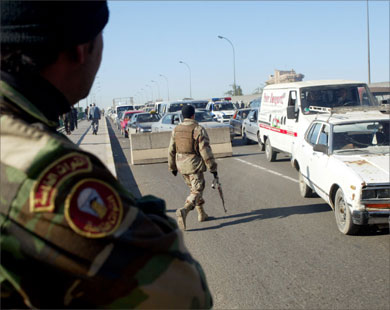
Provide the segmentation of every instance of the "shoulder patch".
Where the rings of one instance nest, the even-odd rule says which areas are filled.
[[[77,233],[85,237],[92,238],[100,238],[111,234],[116,231],[120,224],[123,216],[123,206],[118,194],[110,185],[97,179],[89,178],[78,182],[72,189],[65,202],[65,217],[70,227]]]
[[[81,172],[88,172],[92,170],[92,165],[89,158],[87,156],[74,152],[64,156],[50,164],[38,177],[34,184],[30,193],[30,212],[53,212],[55,207],[54,202],[59,187],[65,180],[74,175]]]

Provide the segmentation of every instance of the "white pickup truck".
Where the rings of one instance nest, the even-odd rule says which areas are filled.
[[[334,211],[338,230],[344,234],[354,234],[361,225],[377,224],[389,226],[390,210],[390,120],[389,114],[380,112],[380,108],[360,108],[344,108],[344,113],[336,112],[337,109],[320,109],[323,114],[318,114],[309,126],[304,136],[296,140],[292,154],[292,164],[299,172],[299,187],[302,197],[308,197],[314,191],[330,205]]]

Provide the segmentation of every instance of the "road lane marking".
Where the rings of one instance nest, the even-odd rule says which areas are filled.
[[[299,183],[299,181],[295,179],[288,176],[284,175],[280,173],[266,168],[252,163],[246,161],[238,158],[234,158],[234,159],[243,163],[251,166],[256,168],[267,172],[284,178],[288,180],[292,181],[296,183]]]

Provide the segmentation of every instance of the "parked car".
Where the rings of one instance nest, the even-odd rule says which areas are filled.
[[[206,108],[211,114],[216,121],[223,123],[229,123],[230,118],[233,116],[235,109],[230,97],[225,97],[227,98],[213,98],[208,104]]]
[[[242,125],[243,121],[247,118],[248,114],[251,109],[249,108],[243,108],[245,109],[240,109],[236,110],[232,117],[229,121],[229,124],[233,127],[233,131],[235,135],[242,135]]]
[[[258,114],[259,110],[260,109],[256,108],[255,109],[251,109],[247,117],[243,122],[242,127],[242,138],[244,142],[244,143],[248,144],[252,142],[258,143],[261,150],[263,151],[264,149],[264,145],[265,144],[261,143],[260,136],[260,128],[258,122]]]
[[[360,111],[341,114],[326,114],[318,115],[308,128],[303,138],[297,140],[292,153],[292,163],[299,173],[299,188],[301,196],[308,197],[314,191],[330,205],[334,211],[338,230],[344,234],[354,234],[361,225],[380,224],[389,225],[390,209],[390,121],[389,116],[378,111]]]
[[[160,121],[153,124],[152,127],[152,132],[156,132],[169,131],[173,130],[175,127],[183,121],[183,117],[181,111],[180,112],[168,113],[162,117]],[[228,127],[230,132],[231,140],[234,135],[233,129],[232,125],[220,123],[215,121],[210,112],[201,110],[195,110],[195,120],[199,123],[205,128],[213,128]]]
[[[126,138],[128,137],[128,133],[126,129],[128,121],[130,121],[131,118],[133,114],[140,113],[144,111],[135,110],[131,110],[133,111],[126,111],[124,112],[120,121],[120,126],[121,134],[125,136]]]
[[[157,122],[159,121],[161,117],[156,113],[142,112],[144,113],[140,113],[134,114],[127,124],[127,125],[126,129],[128,134],[137,133],[142,133],[151,132],[151,128],[152,124]]]

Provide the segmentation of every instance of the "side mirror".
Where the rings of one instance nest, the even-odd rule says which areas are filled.
[[[328,154],[328,146],[321,144],[316,144],[315,146],[314,144],[313,150],[317,152],[322,152],[320,153]]]
[[[295,106],[288,106],[287,109],[287,119],[296,119],[296,117]]]
[[[251,122],[255,122],[256,121],[254,117],[252,117],[248,120]]]
[[[175,125],[179,124],[179,120],[177,119],[176,118],[173,122],[174,126]]]

